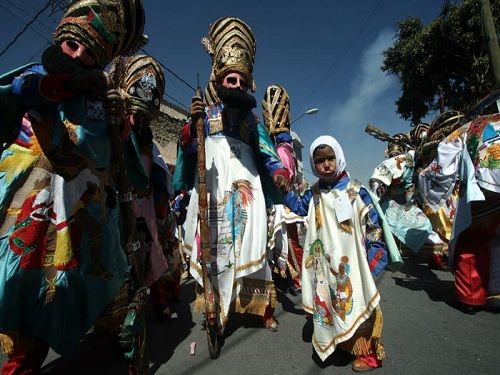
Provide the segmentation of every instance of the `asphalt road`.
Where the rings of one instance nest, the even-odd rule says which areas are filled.
[[[396,273],[386,272],[377,280],[382,297],[381,302],[385,322],[383,336],[386,352],[386,360],[376,374],[500,374],[497,363],[500,356],[500,315],[490,311],[482,311],[473,316],[464,314],[456,309],[456,301],[453,290],[453,279],[450,273],[430,270],[413,259],[407,259],[404,268]],[[183,284],[183,301],[176,305],[176,312],[169,321],[155,321],[151,324],[150,337],[151,374],[195,375],[200,374],[290,375],[327,374],[352,374],[349,356],[341,352],[336,353],[323,364],[314,354],[311,343],[312,328],[300,307],[300,296],[295,297],[278,291],[278,304],[276,315],[280,323],[279,331],[274,333],[261,328],[259,318],[233,316],[219,359],[211,360],[207,351],[206,334],[202,327],[202,315],[191,313],[190,306],[194,299],[194,282],[189,280]],[[80,352],[74,359],[62,359],[51,351],[43,367],[42,374],[86,375],[91,374],[126,374],[126,363],[121,359],[119,351],[108,338],[89,334],[83,340]],[[191,342],[196,342],[196,355],[190,355]],[[6,359],[0,356],[0,364]]]

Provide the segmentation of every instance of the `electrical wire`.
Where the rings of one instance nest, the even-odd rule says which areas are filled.
[[[325,73],[321,77],[316,85],[306,97],[303,101],[301,108],[305,108],[306,104],[313,96],[318,90],[330,77],[334,69],[345,56],[347,56],[354,46],[357,38],[367,29],[369,25],[382,9],[384,0],[379,0],[379,1],[372,10],[364,22],[362,23],[346,46],[333,60],[331,64]]]
[[[172,96],[168,94],[165,93],[164,96],[170,99],[181,106],[182,108],[183,109],[188,110],[188,107]]]
[[[177,74],[173,71],[165,66],[161,61],[158,61],[163,68],[170,73],[176,78],[183,83],[188,87],[194,91],[196,91],[196,89],[183,79]],[[143,48],[142,47],[141,51],[150,56],[152,56]]]
[[[31,20],[27,23],[25,25],[21,31],[14,37],[12,41],[8,43],[0,53],[0,57],[2,57],[9,49],[13,44],[15,44],[19,37],[23,35],[24,33],[37,19],[46,9],[48,9],[51,4],[51,0],[49,0],[43,8],[39,10]]]
[[[11,6],[25,15],[31,18],[31,14],[24,9],[13,2],[14,1],[9,0],[5,0],[7,3],[11,5]],[[35,21],[42,26],[50,32],[53,32],[53,29],[48,26],[39,20]],[[19,17],[11,13],[9,10],[2,6],[2,8],[6,10],[7,12],[23,22],[24,23],[26,22]]]
[[[18,20],[22,23],[24,24],[27,22],[2,4],[0,4],[0,8],[3,9],[3,10],[14,18]],[[42,32],[41,32],[32,25],[30,27],[38,37],[48,42],[48,38],[44,37]]]
[[[185,86],[180,84],[178,81],[173,79],[170,75],[166,75],[165,78],[166,80],[179,89],[183,93],[191,99],[192,95],[192,92],[188,90]]]

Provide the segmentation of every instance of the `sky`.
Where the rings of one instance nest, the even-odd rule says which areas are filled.
[[[383,60],[382,52],[393,44],[398,22],[410,16],[417,17],[427,24],[439,15],[443,0],[218,0],[165,1],[159,0],[144,0],[146,15],[145,32],[150,40],[145,50],[160,61],[170,71],[165,71],[167,100],[188,107],[194,91],[173,75],[171,71],[195,88],[198,73],[201,87],[205,87],[210,71],[211,60],[199,41],[207,35],[209,24],[221,17],[232,16],[241,18],[252,28],[257,42],[254,76],[257,86],[255,94],[258,105],[255,111],[261,117],[261,103],[266,87],[272,84],[279,84],[287,90],[290,96],[291,110],[292,128],[300,137],[304,146],[303,158],[308,180],[313,183],[315,178],[309,172],[309,145],[320,135],[333,135],[342,145],[350,174],[366,184],[376,165],[383,161],[385,144],[363,132],[367,124],[371,123],[391,134],[408,131],[411,125],[398,116],[395,103],[401,93],[397,79],[381,71]],[[32,61],[39,61],[43,49],[47,47],[53,32],[62,15],[61,11],[52,13],[49,6],[0,58],[0,73]],[[0,5],[0,23],[2,27],[0,38],[1,51],[46,4],[48,0],[1,0]],[[320,108],[316,114],[300,116],[310,108]]]

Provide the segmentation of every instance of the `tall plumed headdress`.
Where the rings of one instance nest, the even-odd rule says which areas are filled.
[[[115,57],[119,55],[130,55],[136,52],[147,40],[143,34],[145,21],[144,9],[142,0],[75,0],[69,6],[54,34],[54,41],[61,42],[68,40],[77,40],[93,53],[100,67],[104,67]]]
[[[267,87],[262,104],[263,116],[265,125],[270,135],[273,135],[282,132],[290,132],[290,105],[289,96],[286,90],[282,86],[276,85],[271,85]]]
[[[120,86],[125,94],[125,101],[128,114],[138,114],[150,120],[155,119],[158,115],[165,88],[165,81],[162,68],[157,60],[150,56],[146,55],[135,55],[128,59],[124,67],[123,77]]]
[[[237,72],[244,75],[252,92],[257,89],[252,75],[256,49],[256,42],[250,27],[240,19],[232,17],[225,17],[219,19],[209,26],[209,36],[202,39],[202,44],[212,58],[212,71],[210,81],[220,81],[223,76],[230,72]]]

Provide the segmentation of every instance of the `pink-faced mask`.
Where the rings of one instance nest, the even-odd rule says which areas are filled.
[[[86,47],[80,43],[74,40],[66,40],[61,43],[61,48],[64,53],[74,59],[78,59],[82,63],[87,66],[92,67],[96,66],[96,60],[92,53],[88,51]]]
[[[233,73],[228,73],[224,78],[222,85],[223,86],[227,88],[238,88],[245,92],[248,90],[248,85],[245,79],[241,74],[236,72],[231,72]]]

